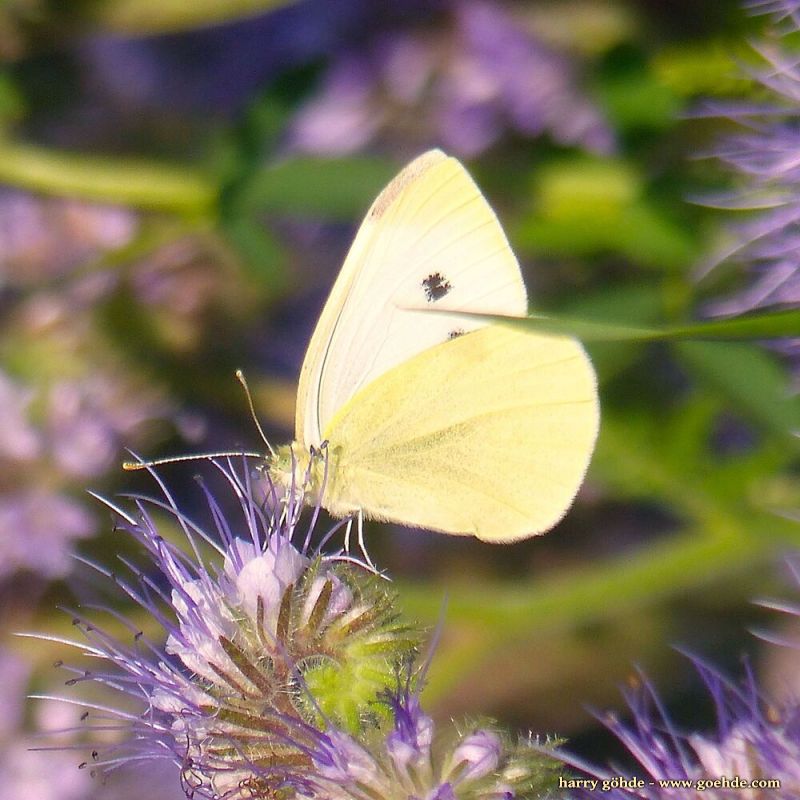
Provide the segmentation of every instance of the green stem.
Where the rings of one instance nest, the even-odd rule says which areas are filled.
[[[197,170],[144,160],[118,159],[52,150],[25,144],[18,144],[0,140],[0,182],[42,193],[75,197],[91,201],[137,207],[142,209],[171,212],[187,216],[208,216],[213,214],[217,199],[217,188],[213,181]]]
[[[756,538],[733,537],[713,539],[693,531],[653,544],[632,555],[624,555],[599,565],[572,570],[532,583],[485,583],[447,586],[447,619],[486,626],[501,634],[524,630],[525,635],[572,628],[654,602],[666,596],[682,592],[752,563],[764,547]],[[423,585],[403,584],[400,588],[404,612],[428,622],[436,619],[441,607],[442,595]]]
[[[127,34],[141,34],[164,33],[220,23],[242,17],[257,14],[289,4],[294,0],[190,0],[103,0],[99,2],[86,2],[77,13],[78,19],[103,28]]]
[[[455,627],[480,628],[481,635],[462,637],[461,641],[442,648],[434,663],[426,696],[434,700],[443,695],[468,672],[474,671],[510,638],[533,638],[607,619],[648,606],[665,597],[679,595],[730,574],[745,570],[775,554],[781,539],[764,541],[757,536],[708,537],[693,531],[651,545],[632,555],[624,555],[602,564],[570,571],[532,583],[510,585],[506,583],[447,586],[446,620]],[[443,594],[420,585],[404,584],[399,587],[402,608],[410,617],[433,623],[441,611]],[[798,532],[795,528],[790,534],[796,546]]]

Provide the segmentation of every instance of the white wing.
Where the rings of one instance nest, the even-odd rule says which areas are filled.
[[[357,391],[393,367],[452,336],[481,327],[487,323],[418,310],[422,305],[438,309],[521,316],[527,309],[527,299],[520,269],[496,216],[460,162],[435,149],[415,159],[383,190],[366,215],[324,308],[308,348],[301,371],[296,414],[296,439],[307,447],[320,444],[331,418]]]

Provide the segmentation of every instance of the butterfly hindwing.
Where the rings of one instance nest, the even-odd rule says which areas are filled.
[[[450,533],[471,534],[488,541],[512,541],[547,530],[561,518],[572,501],[583,478],[597,434],[599,416],[594,371],[580,344],[571,338],[540,335],[495,324],[427,350],[372,381],[336,414],[325,434],[331,441],[331,478],[326,490],[326,506],[338,516],[362,509],[371,517]]]

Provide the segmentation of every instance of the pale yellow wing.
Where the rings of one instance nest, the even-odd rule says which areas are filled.
[[[480,327],[486,323],[416,310],[422,307],[514,315],[524,314],[528,306],[521,271],[495,215],[461,163],[435,149],[414,160],[380,194],[363,221],[315,329],[302,366],[297,402],[295,438],[306,447],[318,445],[333,415],[362,388],[387,371],[432,346],[447,340],[451,334]]]
[[[507,326],[492,325],[427,350],[372,381],[335,415],[326,431],[332,468],[322,503],[335,515],[344,515],[362,508],[364,516],[456,534],[471,534],[488,541],[514,541],[546,531],[564,515],[582,482],[596,440],[599,418],[595,373],[581,345],[571,338],[543,336]]]

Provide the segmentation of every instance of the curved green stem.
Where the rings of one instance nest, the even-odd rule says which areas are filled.
[[[558,631],[573,630],[582,625],[607,619],[652,605],[665,597],[679,595],[704,584],[746,569],[774,555],[781,542],[788,547],[789,541],[769,538],[766,542],[758,536],[709,537],[693,530],[662,542],[657,542],[630,556],[623,555],[603,564],[569,571],[540,581],[513,585],[507,583],[448,586],[446,619],[456,627],[480,628],[481,634],[441,648],[434,662],[426,695],[434,700],[445,693],[467,673],[477,669],[510,638],[532,638]],[[433,624],[441,610],[443,593],[420,585],[404,584],[399,586],[402,608],[411,617]],[[790,538],[797,542],[798,531],[795,525]]]
[[[697,532],[690,532],[653,544],[632,555],[624,555],[601,564],[567,571],[537,582],[509,584],[509,582],[457,584],[447,585],[447,618],[491,627],[493,631],[504,634],[522,630],[527,634],[572,628],[687,590],[754,562],[758,555],[767,548],[755,537],[710,538]],[[429,622],[435,620],[441,608],[442,595],[425,585],[401,584],[400,590],[404,612]]]
[[[466,673],[479,669],[510,640],[535,639],[554,633],[572,631],[580,626],[609,619],[650,606],[667,597],[673,597],[762,563],[781,551],[800,547],[800,526],[795,522],[752,507],[744,497],[736,502],[718,495],[693,472],[697,464],[683,472],[674,470],[633,424],[607,413],[596,457],[598,472],[621,488],[639,487],[642,497],[659,497],[687,522],[670,538],[656,540],[632,553],[620,553],[613,559],[543,577],[535,582],[453,584],[432,590],[430,586],[403,584],[399,586],[402,609],[412,617],[433,625],[440,614],[444,594],[448,594],[446,623],[461,634],[442,643],[430,673],[430,695],[435,699],[447,693]]]
[[[96,156],[52,150],[31,145],[14,143],[0,140],[0,182],[25,189],[49,194],[71,196],[91,201],[131,206],[143,209],[170,212],[188,216],[210,216],[214,211],[217,200],[217,188],[214,182],[198,170],[150,161]]]
[[[78,19],[103,28],[127,34],[142,34],[163,33],[216,24],[242,17],[257,14],[289,4],[292,0],[190,0],[105,0],[101,2],[85,3],[77,13]]]

